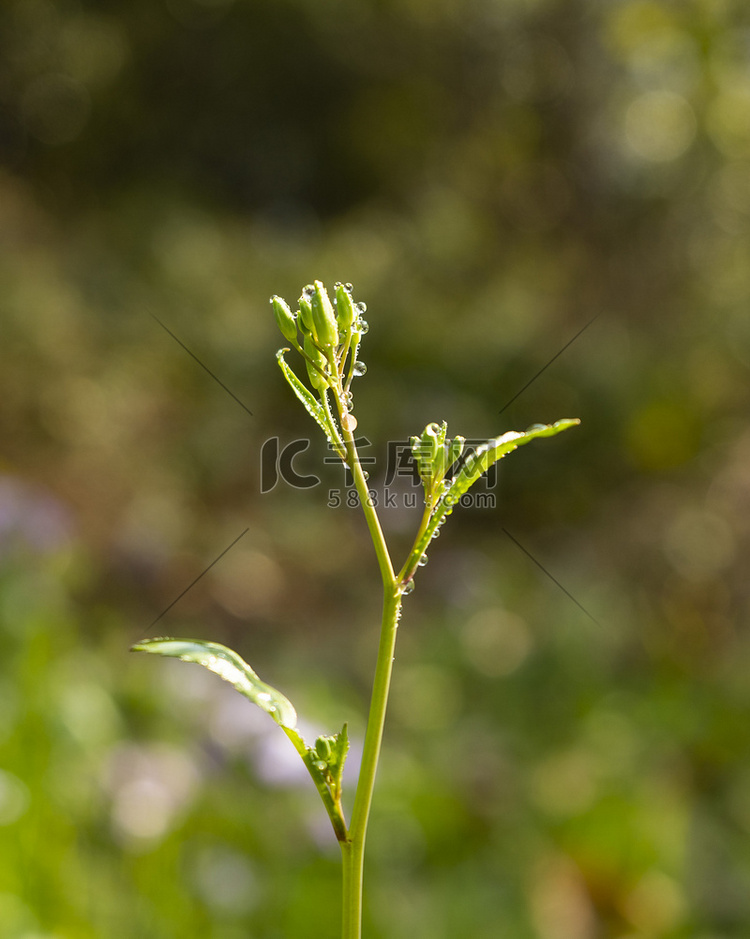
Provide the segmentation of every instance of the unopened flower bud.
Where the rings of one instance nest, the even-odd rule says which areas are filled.
[[[332,754],[332,748],[330,739],[324,736],[321,736],[316,739],[315,750],[320,760],[327,761],[329,760]]]
[[[311,298],[313,320],[316,338],[321,346],[338,346],[338,331],[335,313],[324,285],[319,281],[315,281],[313,292]]]
[[[313,318],[312,305],[308,297],[303,293],[299,300],[299,320],[301,328],[306,335],[310,335],[314,334],[314,322]]]
[[[425,429],[420,439],[419,454],[419,463],[420,475],[427,478],[433,478],[435,475],[434,463],[438,455],[439,447],[438,438],[440,427],[435,423],[430,423]]]
[[[310,336],[305,335],[304,340],[304,350],[307,355],[318,368],[325,372],[327,363],[322,353],[314,344]],[[315,389],[322,390],[327,387],[327,382],[325,378],[311,362],[306,360],[307,369],[310,382]]]
[[[278,326],[285,338],[291,341],[296,340],[297,334],[297,327],[295,318],[286,302],[281,298],[277,296],[272,296],[271,302]]]
[[[455,436],[450,444],[448,455],[448,466],[453,465],[458,460],[459,460],[463,452],[465,444],[465,438],[460,436]]]
[[[344,284],[337,284],[335,289],[336,303],[336,316],[339,328],[343,332],[349,329],[353,324],[355,317],[355,311],[351,293]]]

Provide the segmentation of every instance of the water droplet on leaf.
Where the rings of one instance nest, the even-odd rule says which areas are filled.
[[[369,330],[369,324],[364,320],[360,318],[358,321],[357,326],[359,333],[362,335],[366,334]]]
[[[353,375],[356,377],[361,377],[365,375],[367,371],[367,367],[365,363],[360,360],[354,361],[353,370]]]
[[[409,580],[403,587],[401,592],[404,596],[409,594],[414,591],[415,586],[415,582],[413,580]]]
[[[427,555],[423,555],[418,562],[418,566],[420,567],[424,567],[428,563],[428,559]]]

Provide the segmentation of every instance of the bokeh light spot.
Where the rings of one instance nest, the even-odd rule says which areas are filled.
[[[697,123],[693,109],[684,97],[669,91],[648,91],[634,99],[626,111],[625,122],[625,134],[628,146],[635,155],[650,162],[670,162],[680,157],[688,150],[696,135]]]
[[[573,749],[555,755],[542,762],[532,774],[531,786],[532,796],[538,806],[552,815],[565,817],[581,813],[589,807],[595,798],[597,787],[593,757],[582,749]]]
[[[510,674],[520,667],[530,653],[532,646],[532,638],[525,621],[519,616],[501,608],[485,609],[471,617],[465,624],[461,636],[467,660],[479,672],[490,677],[498,677]]]
[[[245,915],[256,906],[259,894],[257,879],[248,859],[237,851],[222,846],[207,848],[199,852],[194,862],[193,879],[199,893],[207,904],[221,913],[233,915]]]

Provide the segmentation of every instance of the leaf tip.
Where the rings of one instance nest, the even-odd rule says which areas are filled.
[[[137,652],[150,652],[155,651],[150,648],[153,643],[164,641],[164,639],[155,639],[143,639],[131,646],[130,651]]]

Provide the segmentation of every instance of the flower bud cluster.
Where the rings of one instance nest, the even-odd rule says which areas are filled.
[[[310,385],[320,393],[336,384],[336,372],[343,385],[346,360],[350,353],[350,374],[346,383],[347,389],[352,376],[364,374],[365,366],[356,360],[356,354],[362,334],[367,332],[368,326],[363,317],[366,308],[364,303],[353,303],[351,284],[335,284],[333,302],[322,282],[316,281],[304,288],[298,302],[298,309],[295,313],[282,298],[275,296],[270,299],[277,323],[282,334],[305,358]]]
[[[458,436],[452,439],[447,438],[447,426],[446,421],[439,425],[435,422],[428,424],[420,437],[415,436],[411,437],[411,446],[428,501],[436,498],[445,490],[444,478],[449,468],[462,456],[466,438]]]

